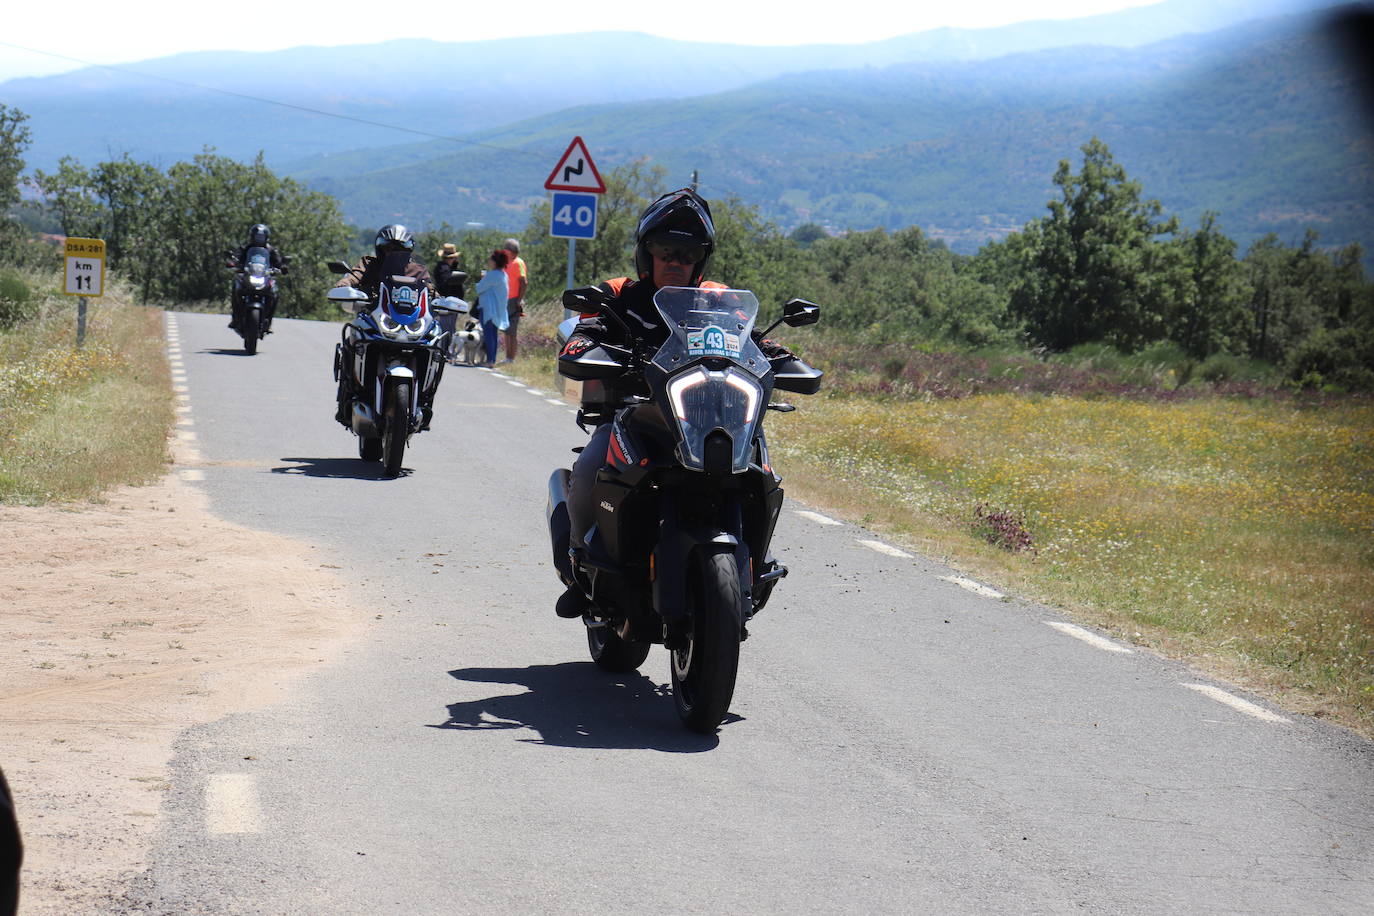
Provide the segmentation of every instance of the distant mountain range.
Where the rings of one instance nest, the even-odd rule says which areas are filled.
[[[1209,31],[1252,18],[1319,8],[1333,0],[1169,0],[1155,5],[1075,20],[1031,22],[984,30],[940,29],[867,44],[782,47],[682,42],[641,34],[613,32],[457,43],[413,39],[335,48],[303,47],[271,52],[196,52],[130,64],[116,69],[93,67],[65,74],[0,82],[0,101],[29,113],[34,142],[27,157],[32,167],[50,169],[63,154],[91,162],[125,153],[164,165],[193,156],[207,144],[235,158],[250,158],[262,149],[273,166],[311,156],[409,142],[402,132],[310,113],[318,111],[445,136],[461,136],[577,106],[710,95],[791,73],[889,66],[901,63],[989,59],[1009,54],[1072,45],[1137,46],[1183,33]],[[250,97],[286,103],[273,106]]]
[[[1356,81],[1330,50],[1321,0],[1169,0],[1155,5],[1077,20],[1027,23],[986,30],[943,29],[865,45],[787,48],[685,43],[633,33],[605,33],[458,44],[411,40],[344,48],[299,48],[273,53],[192,53],[129,66],[144,77],[98,69],[0,84],[0,101],[29,112],[35,141],[27,157],[33,167],[50,168],[62,154],[91,163],[125,152],[166,166],[211,146],[241,159],[264,151],[271,165],[340,198],[350,219],[366,227],[397,219],[415,226],[473,221],[519,230],[558,154],[574,134],[583,135],[602,169],[643,157],[665,166],[676,185],[699,169],[704,193],[738,195],[786,227],[813,220],[841,229],[916,224],[966,251],[1043,213],[1056,163],[1099,135],[1146,191],[1193,225],[1203,210],[1219,210],[1222,229],[1244,244],[1268,230],[1290,239],[1314,225],[1327,243],[1374,242],[1370,131],[1350,103]],[[386,123],[452,139],[397,143],[405,134],[313,112]],[[233,96],[185,85],[217,86]]]
[[[917,225],[967,252],[1043,213],[1059,159],[1079,159],[1078,148],[1096,134],[1146,191],[1194,227],[1204,210],[1219,211],[1221,228],[1244,246],[1267,231],[1295,240],[1309,225],[1321,231],[1323,243],[1374,242],[1374,141],[1353,99],[1357,81],[1331,47],[1329,35],[1304,17],[1279,17],[1132,49],[1091,47],[1013,55],[988,61],[920,64],[788,75],[738,90],[689,99],[596,106],[565,111],[469,137],[485,145],[450,152],[452,144],[432,143],[330,156],[296,168],[295,176],[340,197],[350,217],[367,225],[397,219],[423,224],[475,220],[517,229],[567,137],[582,135],[603,168],[647,155],[681,185],[696,168],[709,195],[737,194],[786,227],[813,220],[839,229]]]

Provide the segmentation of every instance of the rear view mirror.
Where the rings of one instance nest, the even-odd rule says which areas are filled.
[[[327,267],[332,273],[339,274],[347,274],[351,272],[351,268],[346,262],[339,260],[327,262]]]
[[[806,300],[798,299],[789,300],[784,306],[783,322],[790,327],[799,327],[817,323],[819,319],[819,306]]]

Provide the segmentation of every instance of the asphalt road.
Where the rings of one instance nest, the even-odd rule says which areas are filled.
[[[369,622],[365,637],[278,705],[192,729],[181,736],[155,859],[127,902],[128,911],[164,913],[1182,913],[1374,913],[1374,748],[1319,721],[1284,714],[1177,664],[1064,629],[1051,609],[970,591],[935,561],[881,552],[881,540],[858,527],[784,509],[774,549],[793,570],[750,630],[730,718],[712,739],[686,733],[672,711],[666,653],[655,647],[639,674],[610,677],[588,661],[581,624],[553,615],[559,591],[542,522],[546,477],[585,439],[567,409],[486,370],[450,370],[439,393],[433,430],[413,438],[401,479],[387,480],[355,458],[355,440],[332,420],[334,325],[281,321],[255,357],[243,357],[221,317],[177,313],[167,319],[177,330],[201,463],[188,469],[224,519],[308,540],[347,576]]]

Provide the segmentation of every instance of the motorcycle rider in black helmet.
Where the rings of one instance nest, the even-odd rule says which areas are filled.
[[[379,228],[374,241],[374,255],[362,257],[352,273],[346,274],[336,283],[335,287],[356,287],[376,297],[382,278],[390,276],[404,276],[418,279],[432,288],[433,282],[427,267],[411,258],[415,243],[412,234],[404,225],[390,224]],[[355,387],[348,372],[340,372],[336,420],[346,427],[350,425],[351,401],[355,395]],[[428,428],[428,419],[431,413],[429,404],[422,404],[425,419],[422,428]]]
[[[270,244],[270,229],[266,224],[256,223],[249,228],[246,243],[230,253],[230,266],[236,268],[243,267],[247,262],[249,250],[256,247],[267,249],[270,267],[276,269],[284,275],[288,272],[286,260],[277,248]],[[237,331],[242,314],[244,274],[240,272],[235,275],[231,298],[232,308],[230,328]],[[264,331],[269,334],[271,321],[276,305],[275,300],[270,303],[268,313],[264,317]]]
[[[722,283],[702,280],[715,244],[715,231],[708,202],[691,189],[681,189],[659,197],[643,212],[636,230],[634,256],[637,279],[617,278],[601,283],[598,288],[614,298],[606,306],[651,349],[661,346],[670,335],[653,303],[653,295],[662,287],[728,288]],[[596,518],[591,496],[599,468],[604,464],[612,427],[613,411],[594,411],[585,406],[581,418],[598,425],[572,467],[568,498],[572,545],[584,546],[582,537]],[[564,346],[564,353],[577,354],[601,343],[628,345],[617,323],[585,314]],[[581,617],[589,607],[582,589],[572,585],[559,599],[556,610],[560,617]],[[753,331],[754,339],[769,360],[794,357],[787,349]],[[607,381],[608,403],[616,403],[622,393],[633,393]]]
[[[399,275],[416,278],[433,287],[430,273],[424,265],[411,257],[415,244],[412,234],[404,225],[390,224],[379,229],[374,241],[375,256],[363,255],[352,273],[346,275],[336,283],[336,287],[350,286],[359,288],[375,296],[383,277]]]

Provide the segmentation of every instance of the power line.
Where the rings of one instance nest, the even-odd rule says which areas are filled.
[[[312,108],[305,106],[157,75],[144,73],[118,66],[101,64],[62,54],[28,47],[1,40],[0,45],[20,50],[73,62],[118,73],[229,96],[365,125],[398,131],[433,139],[546,160],[557,154],[546,155],[523,149],[504,147],[382,122]]]

